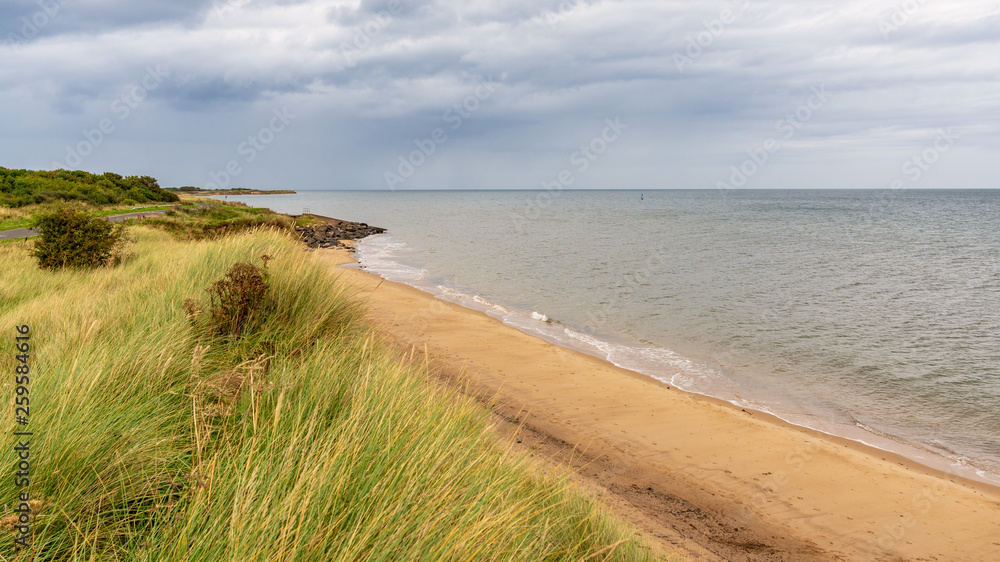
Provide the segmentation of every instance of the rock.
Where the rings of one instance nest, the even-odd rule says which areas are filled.
[[[311,248],[334,248],[343,247],[342,240],[356,241],[371,235],[383,233],[385,229],[370,226],[365,223],[354,223],[346,221],[338,221],[332,224],[323,224],[306,227],[297,227],[296,231],[304,243]]]

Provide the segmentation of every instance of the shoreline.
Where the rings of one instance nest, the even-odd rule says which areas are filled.
[[[859,447],[863,450],[891,456],[950,478],[959,478],[1000,491],[1000,474],[993,468],[962,461],[935,451],[921,444],[856,424],[841,422],[816,423],[807,414],[786,412],[774,407],[776,403],[727,396],[726,391],[718,392],[708,388],[692,389],[677,384],[673,379],[616,361],[600,344],[614,346],[633,345],[576,333],[574,337],[561,337],[553,332],[550,326],[537,327],[524,323],[529,317],[526,311],[520,311],[448,288],[415,282],[397,277],[394,281],[417,289],[433,297],[482,313],[530,336],[598,359],[688,393],[740,410],[749,410],[756,414],[773,418],[774,422],[798,428]],[[561,322],[555,321],[559,332],[573,330]],[[312,215],[333,222],[338,220]],[[533,316],[539,313],[532,312],[531,319],[539,320]]]
[[[536,443],[547,440],[567,444],[551,460],[573,454],[574,447],[583,447],[589,468],[609,463],[637,476],[624,490],[642,489],[646,498],[662,497],[678,499],[715,523],[702,530],[681,516],[618,492],[621,475],[603,476],[619,510],[669,545],[702,558],[711,554],[726,559],[827,559],[828,555],[865,560],[885,555],[912,558],[932,553],[949,558],[965,549],[968,559],[981,558],[1000,549],[999,541],[983,538],[1000,534],[1000,489],[943,472],[865,444],[791,424],[765,412],[747,412],[729,402],[675,389],[644,375],[622,369],[596,357],[553,344],[510,327],[484,313],[445,301],[407,285],[394,283],[358,269],[340,268],[341,276],[363,295],[377,324],[400,345],[421,351],[442,374],[453,378],[465,371],[476,380],[471,393],[494,406],[495,413],[519,420],[519,411],[529,411],[523,431],[534,432]],[[580,381],[559,380],[558,371],[564,364],[587,372],[604,390],[586,397],[599,412],[591,421],[580,419],[580,406],[567,405],[566,384],[581,387]],[[342,265],[355,261],[345,250],[321,250],[329,265]],[[536,370],[549,373],[543,381],[504,370]],[[512,360],[524,346],[535,352],[526,364]],[[500,339],[513,342],[516,351],[490,350]],[[684,425],[687,437],[667,430],[657,425]],[[684,410],[682,423],[677,424],[668,406]],[[634,427],[652,435],[637,437],[621,427]],[[954,533],[942,532],[941,520],[952,522]],[[478,345],[462,340],[475,339],[476,331],[487,336]],[[592,475],[583,479],[601,488],[601,479]],[[582,398],[587,388],[574,388],[573,398]],[[855,509],[846,509],[845,497],[854,498]],[[710,529],[737,529],[719,536]],[[980,511],[992,513],[994,517],[968,515]],[[628,406],[629,402],[648,402],[646,407]],[[868,481],[875,477],[886,482],[882,486]],[[659,442],[682,441],[670,447]],[[756,452],[749,444],[766,448]],[[719,435],[723,428],[734,435]]]

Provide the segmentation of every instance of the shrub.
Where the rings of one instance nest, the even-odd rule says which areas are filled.
[[[265,254],[262,258],[263,268],[247,262],[233,264],[222,280],[217,281],[205,290],[210,294],[211,306],[209,311],[208,328],[214,335],[238,337],[257,330],[273,307],[273,302],[269,294],[267,263],[271,258]],[[189,299],[185,304],[193,322],[197,325],[202,312],[199,303]]]
[[[86,212],[71,208],[64,208],[39,216],[33,227],[39,234],[32,254],[38,261],[40,267],[44,269],[55,269],[68,267],[87,268],[114,266],[121,263],[127,258],[126,247],[130,240],[127,236],[123,225],[113,225],[107,221],[92,217]]]
[[[162,189],[154,178],[147,176],[123,176],[110,172],[100,175],[79,171],[56,170],[48,171],[14,170],[0,167],[0,204],[17,207],[59,200],[81,200],[99,205],[116,204],[127,198],[142,203],[155,201],[174,202],[179,200],[177,195]]]

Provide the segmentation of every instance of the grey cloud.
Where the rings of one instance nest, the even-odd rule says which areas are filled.
[[[4,22],[4,37],[12,33],[26,40],[69,34],[92,35],[131,27],[170,24],[193,26],[200,22],[215,0],[145,0],[141,2],[88,2],[84,0],[8,0],[0,10],[0,21]]]
[[[828,1],[797,3],[757,0],[720,28],[716,19],[739,2],[522,0],[464,3],[454,0],[403,1],[388,20],[389,1],[333,2],[322,0],[107,1],[97,4],[66,1],[65,10],[79,10],[17,50],[0,47],[0,119],[26,106],[38,122],[54,123],[43,138],[19,119],[11,137],[33,136],[31,152],[0,139],[2,154],[58,153],[107,112],[112,102],[142,77],[146,64],[165,64],[171,75],[90,162],[137,161],[136,152],[184,155],[184,166],[162,168],[169,177],[195,175],[165,183],[195,183],[232,154],[239,139],[275,106],[292,105],[304,116],[241,179],[241,183],[289,177],[288,167],[302,168],[300,182],[327,176],[352,187],[384,188],[383,171],[438,126],[447,129],[450,138],[406,186],[536,186],[607,118],[616,116],[634,124],[626,140],[586,186],[612,187],[615,174],[635,184],[641,175],[653,187],[709,187],[744,151],[776,133],[775,124],[807,101],[812,87],[826,86],[832,100],[814,112],[777,157],[767,177],[775,185],[851,183],[880,185],[860,170],[894,169],[901,154],[918,147],[939,127],[962,127],[969,155],[987,153],[998,143],[997,114],[996,9],[985,1],[926,6],[887,40],[879,31],[879,20],[892,10],[892,2]],[[449,110],[475,94],[479,78],[497,86],[453,132],[445,121]],[[803,175],[809,166],[854,160],[861,159],[857,167],[841,166],[840,180]],[[12,22],[38,4],[17,0],[0,7],[2,21]],[[693,40],[698,47],[682,70],[675,56],[688,56]],[[502,171],[499,177],[476,177],[476,168]],[[183,139],[212,149],[186,150]],[[118,139],[136,133],[127,151]],[[992,182],[991,176],[980,177],[980,187]]]

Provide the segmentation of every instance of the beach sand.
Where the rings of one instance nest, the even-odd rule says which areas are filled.
[[[502,434],[516,434],[524,448],[541,461],[562,462],[572,458],[577,480],[664,549],[700,560],[1000,560],[1000,490],[940,473],[882,451],[789,425],[765,414],[745,411],[723,402],[688,394],[596,358],[526,335],[480,312],[449,303],[408,286],[387,281],[358,269],[338,268],[337,275],[356,289],[374,323],[405,350],[426,355],[430,364],[445,379],[469,385],[466,391],[491,406]],[[355,261],[346,250],[318,250],[317,258],[332,266]]]

